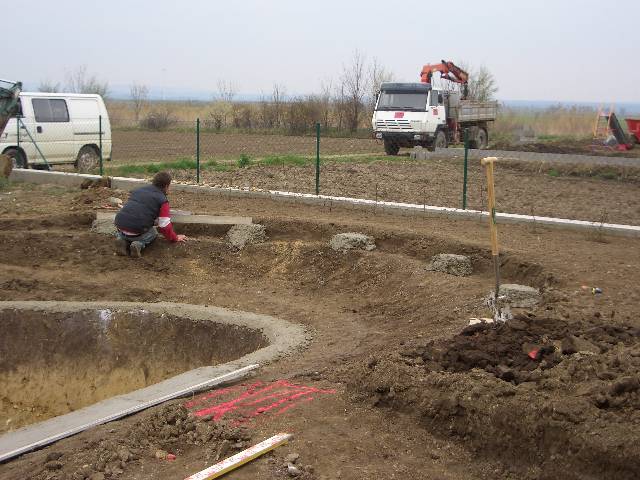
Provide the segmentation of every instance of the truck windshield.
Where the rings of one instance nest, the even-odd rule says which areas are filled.
[[[426,110],[427,92],[408,92],[404,91],[400,92],[396,91],[382,91],[378,101],[377,110],[403,110],[424,111]]]

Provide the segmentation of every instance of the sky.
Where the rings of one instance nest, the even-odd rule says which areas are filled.
[[[640,48],[638,44],[639,0],[539,0],[526,2],[515,0],[461,0],[446,2],[375,0],[361,1],[245,0],[239,1],[171,0],[112,0],[105,2],[33,0],[19,4],[1,0],[2,12],[20,7],[20,14],[3,23],[4,43],[0,78],[19,80],[32,89],[45,80],[64,83],[66,75],[84,65],[89,73],[109,83],[112,91],[127,92],[131,83],[146,84],[154,95],[183,93],[185,97],[216,91],[219,80],[232,83],[240,95],[270,94],[275,83],[284,86],[288,95],[318,93],[323,82],[337,84],[344,66],[348,66],[357,50],[370,62],[374,58],[400,81],[418,81],[423,63],[436,63],[443,59],[476,67],[485,66],[495,76],[499,89],[497,97],[502,100],[545,100],[563,102],[640,102]]]

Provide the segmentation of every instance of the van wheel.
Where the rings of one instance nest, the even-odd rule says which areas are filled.
[[[488,137],[487,130],[484,128],[479,128],[476,137],[475,148],[483,150],[487,148],[488,144]]]
[[[394,155],[392,156],[398,155],[399,149],[399,145],[395,142],[391,140],[385,138],[384,143],[384,148],[387,155]]]
[[[8,156],[11,160],[12,168],[28,168],[28,164],[25,156],[22,151],[12,148],[3,153]]]
[[[99,162],[99,157],[98,153],[95,148],[89,146],[85,146],[80,149],[75,164],[75,168],[80,172],[88,172],[94,169],[98,166]]]

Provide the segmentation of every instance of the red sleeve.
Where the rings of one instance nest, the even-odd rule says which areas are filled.
[[[167,240],[171,242],[177,242],[177,236],[173,229],[170,218],[170,207],[168,202],[166,202],[161,206],[158,218],[158,229]]]

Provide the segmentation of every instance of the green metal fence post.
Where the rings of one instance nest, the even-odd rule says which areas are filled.
[[[316,176],[315,191],[316,195],[319,195],[320,187],[320,125],[319,121],[316,125]]]
[[[99,160],[100,176],[103,176],[103,154],[102,135],[103,137],[102,130],[102,117],[103,116],[99,115]]]
[[[463,183],[463,187],[462,210],[466,209],[467,201],[467,187],[468,165],[468,151],[469,147],[468,136],[468,129],[464,128],[464,166]]]
[[[200,181],[200,120],[201,119],[197,118],[196,123],[196,170],[197,182],[199,185]]]

